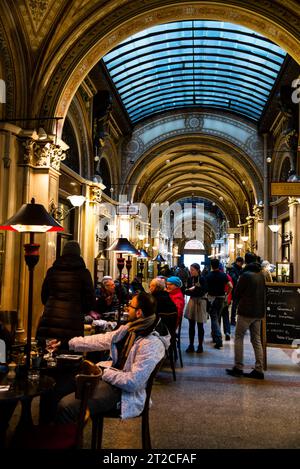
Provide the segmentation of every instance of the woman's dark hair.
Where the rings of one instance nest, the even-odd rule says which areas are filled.
[[[146,317],[156,314],[157,301],[156,300],[154,296],[148,293],[142,292],[141,292],[136,295],[138,306],[142,311],[143,312],[143,316]]]
[[[199,264],[198,263],[194,263],[189,266],[192,267],[198,271],[199,272],[200,272],[200,268],[201,269]]]

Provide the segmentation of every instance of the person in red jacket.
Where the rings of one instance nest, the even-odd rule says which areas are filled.
[[[181,289],[182,285],[182,282],[180,278],[175,276],[171,276],[166,279],[166,289],[171,299],[175,304],[177,308],[178,315],[177,320],[177,326],[178,326],[180,322],[183,315],[184,306],[185,302],[183,294]]]

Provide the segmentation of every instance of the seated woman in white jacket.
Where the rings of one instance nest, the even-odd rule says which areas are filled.
[[[72,338],[69,342],[69,350],[80,351],[98,351],[110,349],[112,359],[111,366],[104,369],[102,378],[88,403],[89,408],[92,416],[116,408],[121,404],[121,418],[125,419],[137,416],[142,412],[146,397],[145,389],[149,378],[156,365],[164,356],[170,344],[170,334],[162,335],[155,330],[156,322],[156,300],[152,295],[142,292],[132,298],[128,311],[128,323],[119,327],[116,331],[89,336]],[[56,420],[60,422],[70,422],[75,420],[78,414],[80,402],[74,398],[76,394],[72,393],[64,397],[59,403],[57,416]]]

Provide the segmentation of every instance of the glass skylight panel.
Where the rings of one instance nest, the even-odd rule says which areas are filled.
[[[266,103],[286,54],[283,50],[264,37],[242,26],[223,22],[204,20],[191,20],[154,26],[130,37],[106,55],[103,59],[108,71],[133,122],[162,111],[185,107],[212,107],[231,111],[257,121]]]

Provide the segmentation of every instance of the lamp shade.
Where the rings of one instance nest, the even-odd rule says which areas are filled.
[[[280,227],[280,225],[278,224],[271,224],[267,226],[269,227],[269,229],[273,232],[275,233],[279,231]]]
[[[35,200],[32,198],[31,203],[23,204],[16,214],[7,221],[0,226],[0,230],[6,230],[22,232],[45,232],[64,231],[64,228],[58,223],[55,220],[46,210],[44,206],[40,204],[35,204]]]
[[[161,262],[165,262],[165,259],[161,256],[163,255],[159,254],[152,260],[154,261]]]
[[[138,257],[141,258],[148,258],[150,257],[146,251],[142,248],[138,250],[139,254]]]
[[[121,238],[116,239],[109,248],[107,248],[108,251],[112,251],[121,253],[125,253],[134,255],[138,256],[138,251],[128,239],[126,238],[121,237]]]

